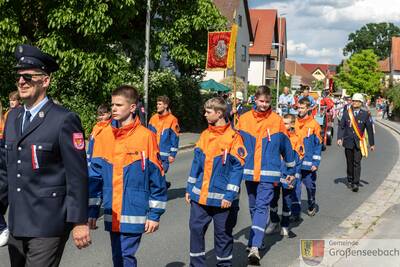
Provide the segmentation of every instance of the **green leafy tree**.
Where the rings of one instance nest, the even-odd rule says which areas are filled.
[[[316,80],[312,82],[312,90],[322,91],[324,88],[324,81],[322,80]]]
[[[354,54],[346,61],[344,63],[338,74],[336,79],[338,84],[341,88],[346,89],[349,94],[360,93],[365,93],[369,95],[374,95],[379,92],[382,85],[382,79],[384,75],[379,69],[378,62],[378,56],[376,56],[372,50],[364,50],[360,52],[355,54]]]
[[[400,35],[400,28],[392,23],[381,22],[383,23],[369,23],[365,25],[355,32],[350,34],[348,38],[348,42],[343,51],[344,55],[352,54],[361,52],[363,50],[372,49],[377,56],[381,59],[387,58],[390,54],[391,50],[391,41],[392,37]]]
[[[30,43],[55,56],[62,68],[52,76],[52,83],[49,94],[67,107],[79,113],[87,132],[89,132],[95,120],[95,107],[101,103],[109,102],[111,90],[122,84],[132,84],[142,90],[142,69],[144,58],[144,49],[146,0],[12,0],[0,0],[0,76],[0,88],[3,101],[10,91],[15,90],[12,67],[15,63],[13,52],[17,44]],[[150,81],[150,102],[158,94],[163,93],[162,88],[169,85],[165,80],[165,74],[159,68],[162,55],[169,55],[169,59],[174,62],[183,79],[187,78],[195,81],[193,74],[201,75],[204,69],[207,45],[207,31],[226,29],[227,23],[210,0],[160,0],[152,1],[151,56],[154,67]],[[174,79],[170,87],[185,85]]]

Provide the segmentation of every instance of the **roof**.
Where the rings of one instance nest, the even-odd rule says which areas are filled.
[[[387,73],[391,72],[390,71],[390,62],[389,58],[387,58],[385,59],[378,62],[378,63],[380,71]]]
[[[231,23],[233,23],[236,16],[236,11],[240,6],[240,1],[242,1],[242,0],[213,0],[214,5],[215,5],[222,15],[227,18],[231,25]],[[251,43],[254,39],[253,32],[251,27],[250,14],[247,0],[243,0],[244,10],[245,8],[246,19]]]
[[[286,60],[285,67],[285,72],[292,76],[294,75],[301,76],[302,85],[306,85],[311,86],[313,81],[316,79],[310,74],[310,72],[303,67],[302,64],[297,63],[296,61],[290,60]]]
[[[308,71],[312,74],[313,72],[314,74],[315,70],[320,69],[325,75],[328,71],[332,74],[336,74],[337,69],[337,65],[331,64],[318,64],[302,63],[301,65]]]
[[[400,37],[392,37],[392,49],[391,53],[392,61],[392,70],[395,71],[400,71]]]
[[[253,46],[250,46],[249,51],[249,55],[270,55],[271,53],[272,43],[274,39],[274,34],[277,38],[277,29],[278,31],[277,22],[277,10],[269,9],[250,9],[250,15],[254,38]]]

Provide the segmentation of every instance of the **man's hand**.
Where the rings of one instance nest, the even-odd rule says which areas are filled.
[[[88,247],[91,243],[90,233],[89,230],[89,226],[86,224],[75,224],[75,226],[73,228],[72,233],[73,239],[77,248],[80,249]]]
[[[231,202],[224,199],[222,199],[221,204],[221,208],[222,208],[226,209],[231,207],[232,203]]]
[[[158,230],[159,226],[159,222],[148,220],[146,220],[145,227],[145,233],[148,234],[152,233]]]
[[[185,193],[185,200],[189,205],[190,203],[190,194],[189,193]]]
[[[375,145],[374,145],[370,147],[371,152],[372,151],[375,151]]]
[[[232,107],[231,114],[232,115],[237,113],[237,109],[234,107]]]
[[[289,175],[288,175],[285,180],[286,180],[288,184],[288,188],[290,189],[294,188],[293,184],[292,184],[295,179],[295,176]]]
[[[337,145],[340,146],[342,146],[343,142],[342,139],[338,139],[337,141]]]
[[[96,230],[98,228],[96,224],[97,222],[97,218],[90,218],[89,217],[88,222],[89,229],[94,230]]]
[[[312,172],[317,171],[318,167],[313,165],[311,168],[311,170]]]
[[[174,157],[170,156],[168,158],[170,164],[174,163],[175,159]]]

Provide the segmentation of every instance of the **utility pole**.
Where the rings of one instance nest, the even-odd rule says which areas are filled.
[[[281,34],[282,28],[281,30],[283,14],[284,15],[287,15],[284,13],[279,16],[279,20],[278,37],[278,58],[277,73],[276,90],[277,88],[276,95],[276,111],[278,110],[279,102],[280,77],[281,53],[282,40],[281,39]]]
[[[144,98],[145,116],[145,120],[147,126],[148,116],[148,90],[149,70],[149,65],[150,35],[150,24],[151,4],[151,0],[147,0],[146,24],[145,43],[145,56],[144,77]]]

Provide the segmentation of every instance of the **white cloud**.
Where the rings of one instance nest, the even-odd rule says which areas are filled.
[[[302,42],[298,43],[296,43],[292,40],[288,40],[287,46],[288,52],[289,57],[296,56],[303,56],[315,58],[322,57],[328,57],[335,56],[337,52],[332,49],[328,48],[315,49],[308,47],[308,45]]]
[[[344,58],[342,54],[342,49],[346,45],[349,34],[357,30],[367,23],[374,22],[391,22],[400,26],[400,9],[398,8],[400,0],[279,0],[274,0],[270,1],[264,0],[249,0],[250,8],[271,8],[278,9],[280,14],[286,13],[287,25],[288,49],[288,54],[290,58],[302,62],[304,61],[313,62],[326,60],[326,63],[334,63],[338,64]]]

